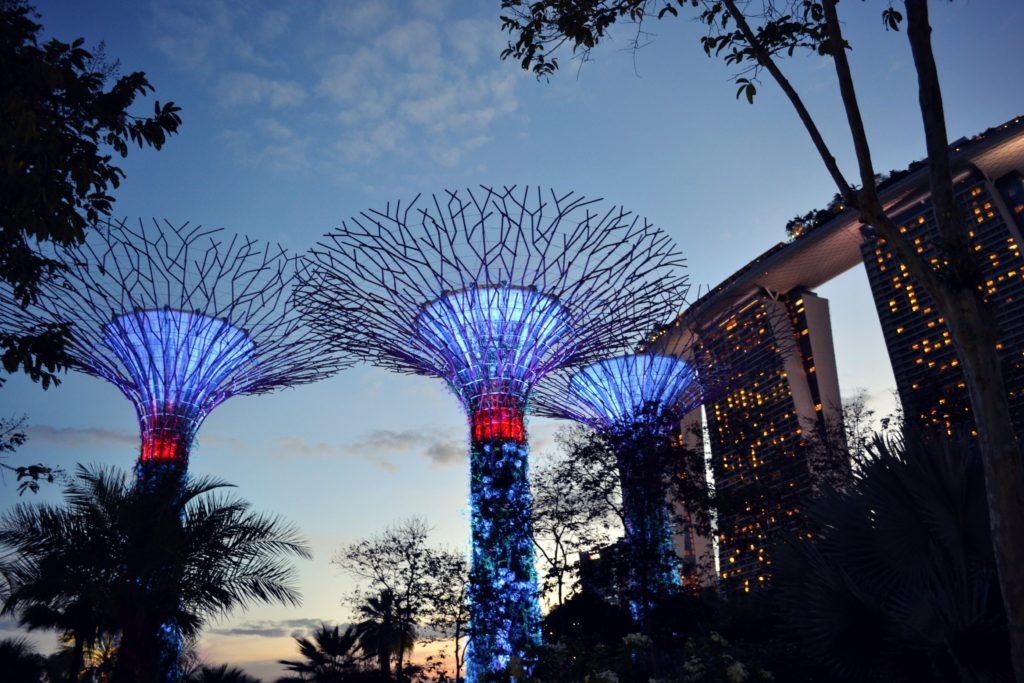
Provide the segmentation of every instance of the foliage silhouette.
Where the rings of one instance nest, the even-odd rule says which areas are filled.
[[[404,652],[411,651],[416,637],[415,624],[401,617],[401,607],[393,591],[386,589],[376,596],[369,596],[356,607],[356,613],[362,620],[354,627],[361,647],[368,655],[376,657],[380,673],[388,678],[391,674],[391,660],[394,655],[400,661]],[[403,674],[399,671],[399,678]]]
[[[17,615],[20,623],[31,628],[53,629],[73,637],[76,653],[72,666],[81,669],[81,652],[103,633],[119,634],[121,638],[113,679],[116,683],[161,680],[175,665],[176,649],[167,647],[167,633],[176,633],[186,640],[194,639],[207,621],[255,603],[298,604],[299,596],[292,584],[295,574],[287,556],[309,557],[309,551],[295,530],[275,517],[253,512],[247,502],[219,494],[228,484],[204,477],[190,481],[180,490],[172,483],[165,489],[138,488],[130,474],[112,469],[93,470],[79,466],[75,479],[66,487],[64,505],[20,504],[0,518],[0,547],[6,552],[0,571],[3,581],[1,614]]]
[[[808,513],[818,530],[812,542],[794,542],[777,563],[778,602],[791,631],[807,653],[848,680],[935,681],[1012,680],[1006,619],[1002,606],[989,532],[982,466],[976,445],[967,440],[909,434],[876,439],[847,493],[828,489]]]
[[[540,575],[542,595],[554,597],[554,605],[561,605],[573,593],[572,581],[578,574],[580,553],[589,552],[608,544],[613,523],[619,521],[617,510],[610,502],[618,499],[617,481],[612,468],[601,467],[608,459],[597,462],[583,460],[570,450],[573,446],[582,447],[583,434],[589,433],[582,426],[556,432],[556,442],[563,447],[561,452],[546,459],[531,468],[530,479],[533,502],[533,538],[541,568]]]
[[[364,647],[368,655],[377,658],[381,672],[388,676],[391,670],[390,659],[394,659],[396,676],[401,680],[411,675],[405,655],[424,626],[437,630],[434,635],[453,638],[465,634],[467,618],[466,609],[466,562],[462,554],[428,544],[429,527],[424,519],[414,517],[388,527],[382,532],[342,547],[331,561],[363,583],[351,598],[357,617],[368,624]],[[456,648],[456,662],[461,663],[463,649]]]
[[[45,660],[26,640],[21,638],[16,639],[9,638],[0,640],[0,669],[3,673],[3,680],[7,683],[38,683],[42,680],[45,669]]]
[[[984,467],[991,534],[1003,603],[1010,626],[1010,647],[1018,680],[1024,680],[1024,462],[1021,457],[1022,436],[1015,433],[996,317],[996,303],[984,283],[983,268],[969,238],[969,222],[955,192],[953,158],[946,127],[943,100],[932,44],[928,0],[903,0],[905,15],[890,3],[881,13],[885,30],[898,31],[904,19],[917,79],[919,105],[928,156],[927,178],[938,237],[928,249],[918,248],[914,232],[904,234],[885,209],[848,56],[849,49],[836,0],[598,0],[591,2],[565,2],[561,0],[502,0],[502,27],[512,36],[501,58],[516,58],[522,67],[546,78],[559,68],[555,54],[563,46],[587,59],[592,49],[605,39],[617,22],[634,24],[633,50],[641,47],[644,21],[675,17],[690,8],[708,31],[700,40],[707,55],[720,57],[736,69],[737,95],[752,103],[762,76],[766,75],[778,85],[799,118],[841,196],[842,206],[864,225],[871,226],[916,282],[933,299],[936,312],[944,319],[964,376]],[[848,178],[796,88],[782,71],[782,61],[800,51],[827,57],[833,65],[857,163],[855,180]]]
[[[218,667],[210,666],[202,666],[192,673],[185,679],[185,683],[261,683],[258,679],[247,674],[242,669],[224,664],[223,664]]]
[[[317,683],[339,683],[343,681],[350,681],[359,670],[362,657],[359,653],[359,638],[354,627],[347,627],[343,632],[337,625],[332,629],[322,624],[311,639],[303,637],[295,637],[303,661],[280,660],[286,669],[298,675],[279,679],[278,683],[284,683],[288,681],[309,681]]]
[[[126,158],[130,144],[159,149],[180,126],[179,108],[172,103],[154,102],[152,115],[142,116],[131,113],[136,99],[154,90],[142,71],[118,76],[119,63],[106,61],[103,45],[91,52],[84,49],[81,37],[67,44],[55,38],[40,45],[41,25],[33,8],[22,0],[1,0],[0,9],[0,139],[0,280],[25,305],[34,299],[39,281],[59,275],[64,266],[57,260],[37,253],[32,246],[37,241],[66,246],[80,243],[88,227],[112,212],[114,198],[109,194],[126,175],[112,160],[114,154]],[[70,333],[67,325],[56,324],[25,335],[0,334],[3,367],[9,372],[21,369],[45,387],[57,380],[56,373],[68,365],[62,346]]]

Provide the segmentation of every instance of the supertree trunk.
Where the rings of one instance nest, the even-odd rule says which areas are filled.
[[[472,560],[470,575],[470,620],[472,631],[467,658],[467,681],[475,681],[487,675],[514,670],[528,671],[528,662],[515,661],[540,643],[540,619],[532,535],[532,503],[528,475],[528,450],[521,412],[503,409],[502,413],[478,411],[471,423],[470,469]]]
[[[662,471],[652,463],[643,461],[643,453],[628,452],[620,449],[617,455],[622,495],[623,517],[628,555],[627,593],[632,614],[642,627],[646,630],[649,616],[658,599],[673,592],[679,585],[676,555],[671,538],[672,528]]]
[[[470,418],[472,497],[471,639],[467,680],[493,677],[520,679],[529,675],[529,645],[539,642],[539,615],[531,533],[531,510],[523,418],[533,387],[549,373],[621,352],[655,323],[674,314],[687,289],[681,257],[665,234],[621,207],[600,208],[597,200],[531,188],[504,187],[442,193],[359,213],[312,249],[295,299],[314,327],[335,348],[391,370],[443,378]]]
[[[139,459],[136,465],[137,486],[143,490],[152,503],[153,526],[166,532],[168,523],[173,526],[184,524],[179,502],[187,481],[189,456],[201,419],[187,414],[176,414],[169,405],[152,415],[140,416],[142,439]],[[177,683],[182,680],[180,661],[183,646],[180,630],[173,623],[160,623],[160,619],[137,615],[131,637],[123,639],[119,659],[119,676],[114,680],[151,681],[158,683]],[[143,582],[158,594],[177,584],[176,567],[168,566],[163,571],[170,574],[146,578]]]
[[[139,418],[142,440],[139,458],[135,468],[139,485],[150,490],[162,489],[168,497],[173,497],[180,493],[185,483],[192,444],[199,425],[199,420],[186,415],[178,415],[165,409],[154,415],[143,415]]]

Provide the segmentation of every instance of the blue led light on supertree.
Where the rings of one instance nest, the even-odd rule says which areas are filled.
[[[584,363],[624,350],[629,341],[679,310],[687,284],[677,268],[683,261],[665,233],[618,207],[601,208],[597,200],[530,189],[481,187],[477,190],[455,191],[359,214],[328,235],[310,252],[309,267],[297,299],[314,327],[339,350],[354,353],[384,368],[443,378],[466,412],[469,430],[471,541],[470,602],[470,643],[466,660],[468,682],[504,673],[518,660],[527,672],[530,647],[539,644],[539,611],[532,541],[532,503],[528,479],[528,446],[525,420],[532,390],[543,376],[568,365]]]
[[[628,553],[628,596],[633,615],[643,624],[657,598],[674,592],[680,582],[677,559],[672,542],[672,515],[667,498],[664,453],[671,445],[680,420],[703,401],[703,388],[692,362],[673,356],[653,354],[632,354],[604,359],[577,369],[564,370],[549,376],[540,384],[532,399],[537,414],[575,420],[596,429],[615,452],[621,487],[626,549]]]
[[[701,396],[693,364],[676,356],[649,355],[628,355],[602,360],[580,368],[571,374],[564,402],[569,405],[557,412],[573,411],[574,419],[598,429],[612,428],[639,420],[665,417],[669,421],[680,418],[699,404]]]
[[[58,277],[44,281],[37,301],[22,308],[8,290],[0,291],[0,310],[20,331],[55,322],[71,322],[73,337],[67,349],[75,369],[110,381],[135,405],[142,443],[137,468],[141,482],[150,482],[166,474],[181,482],[186,474],[190,451],[200,425],[212,409],[233,395],[262,393],[319,379],[348,364],[341,355],[326,353],[321,342],[289,301],[301,261],[278,246],[197,226],[109,221],[90,229],[83,244],[49,255],[67,265]]]
[[[200,314],[167,309],[160,309],[123,314],[107,324],[104,335],[105,344],[117,357],[132,380],[127,395],[134,400],[142,436],[140,464],[144,468],[164,463],[186,463],[190,446],[204,417],[231,394],[222,389],[224,382],[252,361],[254,344],[244,332],[223,321]]]
[[[66,265],[62,271],[42,282],[37,300],[23,307],[9,289],[0,289],[0,313],[13,330],[23,334],[54,323],[71,323],[72,337],[66,348],[75,369],[110,381],[135,405],[142,442],[137,466],[138,482],[158,510],[179,494],[185,484],[192,445],[203,419],[218,405],[233,395],[262,393],[319,379],[348,364],[340,354],[329,354],[289,301],[302,260],[287,254],[281,247],[197,226],[114,222],[91,226],[82,244],[45,255]],[[177,623],[165,623],[159,632],[167,682],[181,681],[177,665],[182,641]]]

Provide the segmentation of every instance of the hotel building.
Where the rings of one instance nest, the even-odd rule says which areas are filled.
[[[804,534],[802,511],[820,478],[842,464],[822,463],[812,435],[828,429],[841,415],[840,394],[827,302],[813,293],[820,286],[857,265],[865,265],[906,418],[947,429],[972,426],[963,378],[944,322],[930,299],[882,241],[851,211],[836,205],[789,242],[777,244],[699,299],[675,323],[652,334],[640,348],[684,355],[697,351],[713,358],[713,380],[722,389],[712,394],[702,409],[684,419],[684,430],[706,432],[716,493],[722,504],[718,514],[718,576],[728,592],[748,591],[769,583],[776,546],[783,534]],[[1024,221],[1024,120],[1017,118],[972,138],[956,141],[951,149],[956,195],[968,218],[968,239],[978,255],[987,294],[995,309],[1014,416],[1019,433],[1024,433],[1024,264],[1020,251]],[[937,228],[931,211],[927,165],[919,162],[879,186],[884,207],[922,254],[934,259]]]

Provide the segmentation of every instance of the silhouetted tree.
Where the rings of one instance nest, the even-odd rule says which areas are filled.
[[[396,633],[415,634],[418,625],[426,619],[430,610],[443,551],[428,545],[429,528],[422,518],[412,518],[387,528],[381,533],[342,548],[331,561],[357,578],[367,582],[369,593],[356,593],[353,602],[357,610],[366,603],[368,597],[378,598],[387,591],[392,594],[395,607],[394,626]],[[401,680],[404,675],[404,657],[407,647],[396,651],[396,674]]]
[[[0,461],[0,469],[14,473],[18,486],[19,496],[26,491],[38,492],[42,482],[52,483],[58,479],[63,479],[65,474],[63,468],[53,468],[40,464],[36,464],[24,466],[13,466]],[[0,417],[0,458],[7,457],[5,455],[13,452],[27,441],[27,435],[24,430],[26,425],[26,417],[8,418]],[[4,478],[4,474],[0,471],[0,479]]]
[[[132,114],[134,100],[154,90],[142,71],[118,77],[119,62],[107,62],[102,45],[92,53],[83,48],[83,38],[66,43],[54,38],[40,44],[41,25],[33,8],[23,0],[1,0],[0,5],[0,236],[0,279],[25,305],[34,299],[40,279],[58,276],[63,267],[58,261],[40,254],[32,248],[35,242],[50,242],[60,245],[80,244],[89,225],[112,212],[113,198],[108,191],[117,188],[125,172],[111,161],[113,153],[125,158],[130,144],[159,149],[181,124],[177,105],[155,102],[150,116]],[[21,368],[35,381],[41,381],[44,387],[57,379],[54,373],[68,364],[62,346],[70,330],[60,324],[26,335],[0,334],[3,365],[9,373]]]
[[[613,469],[608,469],[606,457],[597,462],[582,460],[576,453],[563,450],[532,467],[530,475],[533,509],[534,543],[544,569],[540,575],[542,595],[554,594],[556,606],[564,603],[570,583],[578,571],[580,553],[589,552],[610,542],[610,532],[617,518],[617,509],[618,491]],[[583,444],[584,427],[571,427],[570,431],[560,430],[555,440],[564,448],[568,443]]]
[[[197,478],[170,496],[136,488],[133,475],[113,470],[93,471],[80,466],[76,478],[67,487],[65,505],[19,505],[0,518],[0,548],[6,552],[0,570],[3,581],[3,614],[15,614],[24,626],[57,630],[74,637],[76,654],[73,666],[81,668],[81,652],[103,632],[121,635],[113,681],[120,683],[162,679],[176,664],[177,650],[166,643],[169,632],[193,639],[208,620],[257,602],[297,604],[300,596],[291,584],[294,573],[285,556],[309,557],[309,552],[295,530],[276,518],[252,512],[247,502],[216,495],[227,484],[213,479]]]
[[[415,624],[401,618],[401,607],[394,593],[389,589],[385,589],[376,596],[368,596],[363,602],[356,606],[356,613],[362,620],[354,627],[361,647],[366,654],[376,658],[381,674],[389,677],[391,673],[391,660],[394,655],[401,662],[403,653],[412,649],[416,636]]]
[[[336,626],[332,629],[322,624],[311,639],[303,637],[295,638],[304,661],[279,660],[288,670],[298,675],[279,679],[278,683],[290,681],[306,681],[318,683],[339,683],[350,680],[359,669],[359,639],[355,629],[351,626],[342,631]]]
[[[917,74],[919,102],[926,142],[933,211],[938,228],[937,257],[916,247],[909,234],[903,235],[883,206],[878,189],[879,175],[875,169],[847,54],[849,48],[834,0],[599,0],[592,2],[565,2],[561,0],[502,0],[502,24],[513,38],[501,56],[516,58],[524,68],[546,77],[559,67],[554,53],[564,45],[587,56],[618,21],[635,23],[638,49],[644,20],[677,16],[690,7],[709,31],[701,40],[706,53],[723,57],[727,64],[739,67],[737,96],[753,102],[761,76],[766,74],[779,86],[800,119],[844,202],[864,224],[872,226],[930,297],[948,326],[966,382],[984,466],[991,532],[1003,601],[1010,623],[1011,645],[1017,678],[1024,681],[1024,463],[1009,409],[1009,392],[999,354],[994,302],[989,301],[977,258],[968,241],[966,216],[957,202],[939,78],[931,44],[928,0],[903,0],[909,42]],[[832,60],[857,160],[857,183],[848,179],[802,99],[781,68],[783,58],[805,49]],[[898,31],[905,16],[891,3],[881,11],[886,28]]]
[[[556,438],[563,454],[553,462],[554,470],[543,475],[551,480],[552,495],[557,496],[559,484],[568,490],[567,498],[574,506],[562,514],[584,511],[590,520],[579,533],[594,535],[595,540],[606,538],[609,531],[622,531],[620,558],[627,597],[634,605],[641,603],[651,606],[658,592],[671,592],[675,586],[664,585],[664,576],[677,573],[678,566],[665,567],[666,562],[673,562],[674,551],[664,549],[671,526],[691,528],[695,533],[710,534],[712,502],[705,478],[703,455],[681,445],[678,435],[663,429],[650,429],[642,420],[637,424],[600,432],[578,425],[559,432]],[[620,483],[623,477],[635,478],[631,490],[650,489],[649,495],[632,501],[631,515],[626,509]],[[670,510],[668,500],[685,502],[685,509]],[[637,520],[655,521],[654,525],[643,523],[626,524],[630,515]],[[593,550],[596,546],[579,544],[576,552]],[[720,496],[715,503],[721,507],[727,500]]]
[[[453,643],[453,655],[455,667],[455,683],[461,683],[468,633],[469,612],[468,607],[469,568],[465,555],[451,551],[440,551],[436,562],[426,621],[426,625],[437,639],[450,639]],[[436,659],[429,662],[440,667]]]
[[[192,673],[185,679],[185,683],[261,683],[258,679],[245,673],[242,669],[227,664],[223,664],[218,667],[210,666],[202,666]]]
[[[7,638],[0,641],[0,669],[3,679],[6,683],[38,683],[43,680],[45,668],[45,659],[24,639],[17,639]]]
[[[827,490],[809,512],[809,520],[818,529],[811,541],[798,541],[776,561],[776,588],[789,628],[808,655],[832,667],[836,673],[850,680],[932,681],[995,681],[1012,679],[1007,629],[989,536],[982,467],[976,445],[967,439],[878,437],[846,493]]]

